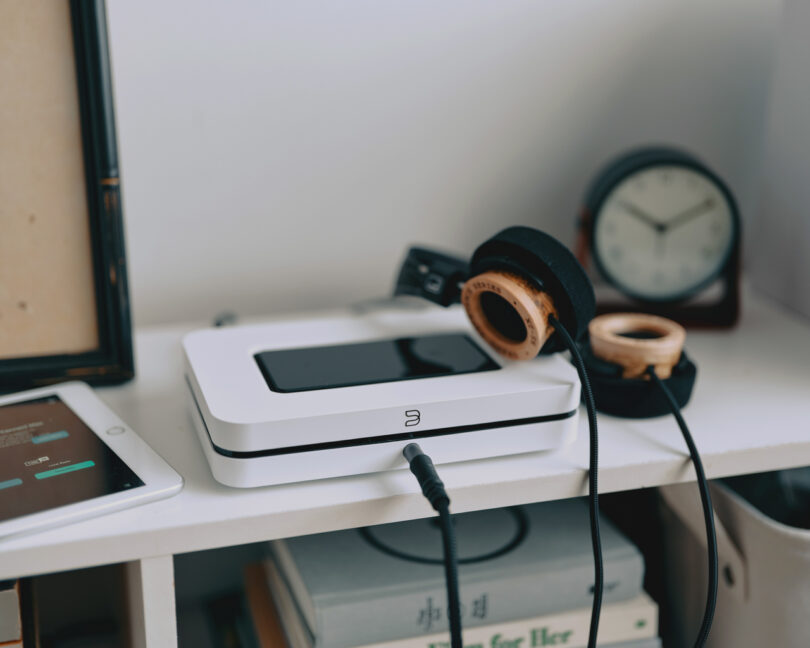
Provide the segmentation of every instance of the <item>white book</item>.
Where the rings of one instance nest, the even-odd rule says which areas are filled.
[[[433,517],[362,529],[351,529],[273,541],[270,546],[273,557],[318,648],[347,648],[448,631],[441,533]],[[464,628],[487,626],[592,606],[593,592],[593,554],[589,535],[582,532],[588,517],[587,502],[581,498],[478,511],[453,516],[459,556],[468,560],[459,567],[459,594]],[[605,517],[601,523],[605,580],[604,605],[633,599],[643,591],[644,564],[641,552]],[[425,564],[419,559],[430,559],[433,564]],[[418,560],[403,559],[403,553]]]
[[[582,608],[533,618],[468,628],[463,631],[464,648],[541,648],[548,646],[571,648],[583,648],[587,647],[591,608]],[[602,606],[598,638],[600,647],[657,637],[658,617],[658,606],[645,592],[632,599]],[[290,648],[316,648],[316,641],[307,628],[291,594],[276,565],[270,559],[264,562],[271,593],[279,614]],[[449,634],[444,632],[366,645],[357,648],[450,648]]]

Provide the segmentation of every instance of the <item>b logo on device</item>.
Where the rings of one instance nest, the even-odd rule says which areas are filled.
[[[418,426],[421,421],[421,415],[420,410],[414,409],[412,410],[408,410],[404,413],[406,417],[405,426],[408,427]]]

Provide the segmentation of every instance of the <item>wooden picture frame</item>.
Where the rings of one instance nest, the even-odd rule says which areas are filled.
[[[44,3],[10,0],[0,6],[0,31],[7,30],[0,53],[7,65],[0,74],[0,85],[6,89],[6,102],[0,102],[0,220],[0,319],[0,390],[6,391],[78,378],[93,384],[122,382],[134,376],[131,326],[105,8],[103,0],[66,0]]]

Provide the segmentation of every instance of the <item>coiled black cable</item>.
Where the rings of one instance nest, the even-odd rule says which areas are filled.
[[[589,632],[588,648],[596,648],[604,585],[604,571],[599,521],[598,478],[598,433],[594,398],[585,368],[584,362],[576,343],[556,317],[549,315],[549,322],[560,335],[571,355],[580,380],[584,402],[588,418],[590,435],[589,471],[588,475],[589,487],[589,508],[594,567],[594,593]]]
[[[699,453],[676,400],[670,390],[657,375],[653,366],[649,366],[646,371],[652,381],[663,393],[677,422],[689,451],[695,469],[702,503],[708,550],[708,588],[704,614],[695,644],[695,648],[703,648],[708,638],[715,612],[718,588],[718,554],[716,533],[713,510],[709,488]]]

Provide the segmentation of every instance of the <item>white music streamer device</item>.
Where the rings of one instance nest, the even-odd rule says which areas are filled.
[[[474,331],[460,306],[444,308],[405,301],[374,310],[333,312],[260,324],[200,330],[188,334],[183,341],[190,412],[215,479],[229,486],[252,487],[408,468],[401,451],[411,441],[417,440],[437,464],[553,449],[572,441],[576,434],[580,387],[575,369],[559,353],[521,362],[506,361],[490,351]]]

